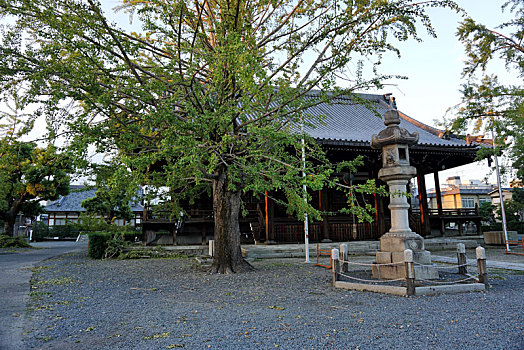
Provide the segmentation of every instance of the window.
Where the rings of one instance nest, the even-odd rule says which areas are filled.
[[[399,159],[402,160],[407,160],[407,153],[405,148],[403,148],[399,147],[398,149],[399,155]]]
[[[462,208],[474,208],[475,206],[474,198],[462,198]]]
[[[66,224],[66,220],[63,218],[56,218],[54,224],[54,226],[61,226]]]

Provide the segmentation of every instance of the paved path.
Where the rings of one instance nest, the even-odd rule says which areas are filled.
[[[489,268],[494,268],[511,270],[520,271],[524,271],[524,263],[505,262],[499,261],[489,260],[489,258],[486,262],[486,266]],[[441,262],[448,263],[457,264],[457,258],[448,257],[442,256],[432,255],[432,262]],[[468,259],[468,262],[472,262],[472,259]]]
[[[24,325],[26,306],[30,289],[30,281],[32,274],[31,268],[37,263],[46,259],[80,249],[85,249],[87,243],[65,242],[60,242],[44,242],[31,244],[36,247],[41,249],[18,249],[14,250],[4,249],[0,249],[0,294],[2,297],[2,302],[0,306],[0,349],[22,349],[21,336],[25,330]]]

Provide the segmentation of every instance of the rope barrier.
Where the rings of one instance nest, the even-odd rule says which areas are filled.
[[[476,277],[472,276],[464,279],[453,281],[445,281],[427,280],[419,280],[421,281],[433,284],[445,284],[450,285],[459,284],[473,279],[478,280]]]
[[[460,267],[470,266],[474,267],[478,266],[474,263],[459,264],[448,266],[437,265],[431,264],[431,265],[414,262],[414,265],[419,266],[430,267],[434,267],[438,269],[442,268],[443,269],[447,268],[448,269]]]
[[[389,266],[404,265],[404,262],[392,263],[379,264],[377,263],[370,263],[372,264],[353,262],[349,261],[339,260],[341,264],[344,263],[351,264],[349,265],[366,266],[371,266],[369,267],[378,266]]]
[[[343,276],[347,278],[363,282],[382,283],[386,283],[400,281],[405,281],[405,278],[394,279],[390,280],[373,280],[363,279],[347,275],[343,273],[337,273],[341,276]]]

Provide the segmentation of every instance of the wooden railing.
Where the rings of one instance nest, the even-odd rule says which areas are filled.
[[[354,224],[350,223],[329,223],[329,239],[333,241],[343,241],[366,240],[378,239],[382,234],[377,231],[375,223],[358,223]],[[304,242],[304,227],[303,223],[275,222],[274,226],[274,238],[277,242],[288,243],[300,243]],[[323,239],[322,232],[322,228],[321,223],[316,222],[309,224],[309,238],[310,242],[319,242]]]
[[[441,210],[442,214],[439,214],[439,210],[437,209],[428,209],[428,215],[433,216],[478,216],[478,209],[476,208],[460,208],[458,209],[443,209]],[[418,215],[420,215],[420,210],[418,209],[412,209],[412,213]]]

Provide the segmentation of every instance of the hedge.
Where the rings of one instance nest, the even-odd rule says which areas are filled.
[[[106,232],[93,232],[88,235],[89,239],[88,250],[88,256],[95,259],[103,259],[105,251],[108,245],[108,241],[112,238],[112,233]]]
[[[77,237],[79,233],[78,228],[73,225],[68,225],[56,226],[48,227],[44,222],[38,222],[33,229],[33,240],[37,241],[41,241],[49,237],[58,237],[59,239]]]

